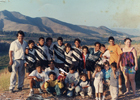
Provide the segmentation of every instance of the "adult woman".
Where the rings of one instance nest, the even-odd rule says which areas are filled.
[[[134,47],[131,47],[131,42],[133,41],[129,38],[125,38],[127,39],[124,39],[124,44],[125,44],[124,48],[122,48],[123,53],[122,53],[121,57],[120,66],[124,76],[125,80],[126,92],[123,94],[128,94],[130,91],[130,86],[129,82],[130,80],[133,92],[134,95],[137,96],[136,91],[135,75],[135,74],[138,69],[137,57],[137,53]]]

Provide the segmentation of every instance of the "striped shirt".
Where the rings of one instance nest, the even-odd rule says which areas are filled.
[[[82,60],[82,49],[78,48],[75,47],[75,46],[72,48],[73,52],[73,56],[72,61],[77,61]]]
[[[71,55],[73,55],[73,51],[71,50],[72,51],[67,52],[69,53],[65,52],[65,62],[66,60],[65,66],[68,67],[72,64],[72,60],[73,56]]]

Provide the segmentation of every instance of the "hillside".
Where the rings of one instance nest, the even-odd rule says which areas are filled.
[[[0,30],[3,31],[15,31],[22,30],[26,32],[33,33],[51,34],[59,34],[82,37],[92,39],[99,39],[105,38],[112,35],[118,37],[118,38],[122,37],[131,36],[122,32],[118,32],[110,29],[104,26],[96,27],[85,26],[79,25],[74,25],[69,23],[63,22],[53,18],[44,17],[40,17],[32,18],[28,16],[23,15],[18,12],[12,12],[5,10],[4,11],[0,11]]]

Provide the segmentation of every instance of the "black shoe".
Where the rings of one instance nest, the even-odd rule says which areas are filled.
[[[22,87],[17,89],[19,90],[17,91],[22,91]]]
[[[13,89],[10,89],[9,91],[10,93],[14,93]]]

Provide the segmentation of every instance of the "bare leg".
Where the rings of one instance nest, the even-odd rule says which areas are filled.
[[[30,89],[33,89],[33,85],[35,85],[35,82],[33,78],[31,79],[30,80]]]
[[[96,98],[98,98],[98,93],[95,93]]]
[[[129,93],[130,89],[129,78],[129,74],[124,72],[123,73],[125,80],[126,92],[123,94],[125,94]]]
[[[101,93],[99,93],[99,98],[101,98]]]
[[[130,80],[133,92],[134,95],[138,95],[136,93],[136,87],[135,78],[135,74],[129,74],[129,80]]]
[[[91,71],[87,71],[89,81],[91,78]]]

